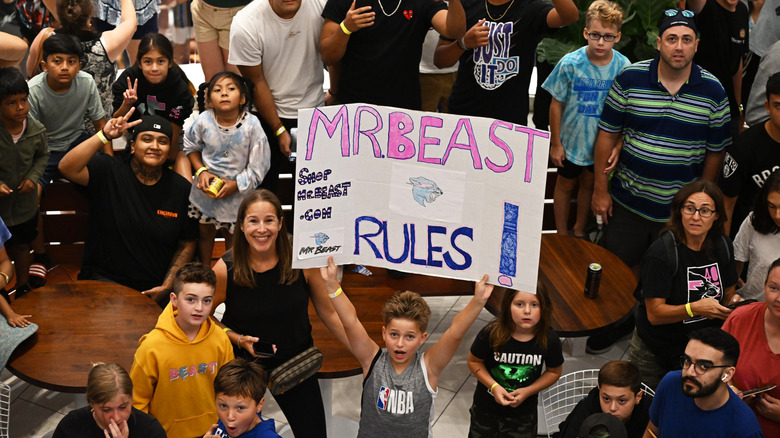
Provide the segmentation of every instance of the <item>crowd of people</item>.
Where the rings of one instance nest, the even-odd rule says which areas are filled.
[[[177,2],[173,42],[159,32],[157,3],[139,0],[58,0],[31,5],[19,0],[26,31],[0,35],[0,312],[11,327],[27,327],[32,317],[15,313],[12,301],[45,284],[49,261],[39,206],[48,184],[60,176],[84,188],[89,204],[88,230],[79,278],[119,283],[154,298],[162,310],[157,325],[141,339],[130,371],[115,364],[97,364],[87,378],[87,407],[70,412],[55,430],[54,437],[275,437],[274,421],[260,416],[268,383],[297,363],[316,359],[308,312],[309,301],[331,333],[360,361],[364,378],[359,436],[430,436],[439,378],[494,289],[486,276],[474,286],[474,296],[439,339],[423,352],[430,310],[418,293],[396,293],[382,308],[384,346],[368,335],[339,280],[333,259],[322,269],[293,270],[291,237],[276,193],[279,169],[292,155],[299,109],[357,102],[495,118],[526,125],[529,112],[528,92],[537,44],[543,36],[584,16],[583,47],[562,57],[541,86],[550,93],[550,163],[559,169],[553,198],[556,232],[589,240],[588,223],[594,216],[605,225],[604,245],[637,275],[636,306],[615,331],[588,339],[589,353],[605,352],[619,337],[631,335],[628,361],[608,362],[600,371],[597,384],[560,426],[560,437],[745,437],[780,436],[780,327],[780,79],[777,17],[780,1],[688,0],[686,9],[668,9],[658,18],[657,57],[632,63],[616,49],[626,17],[616,2],[596,0],[580,12],[573,0],[399,0],[391,5],[381,0],[200,0]],[[560,378],[564,361],[560,339],[552,328],[552,303],[541,281],[535,291],[506,291],[494,319],[472,341],[466,364],[478,382],[470,411],[470,437],[536,437],[538,394]],[[288,384],[269,387],[296,437],[326,437],[325,410],[314,373]],[[196,89],[177,63],[182,45],[188,45],[188,19],[193,27],[206,82]],[[210,267],[216,236],[225,238],[227,251]],[[117,78],[116,62],[126,50],[130,64]],[[763,106],[767,116],[743,113],[743,104]],[[577,186],[575,220],[569,228],[571,199]],[[212,318],[215,306],[225,303],[223,319]],[[126,150],[115,152],[114,141],[126,140]],[[323,92],[324,65],[331,87]]]

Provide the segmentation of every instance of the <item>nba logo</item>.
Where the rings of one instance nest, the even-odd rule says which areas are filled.
[[[386,410],[387,408],[387,403],[390,392],[390,389],[383,386],[381,386],[379,392],[377,401],[377,405],[379,409]]]

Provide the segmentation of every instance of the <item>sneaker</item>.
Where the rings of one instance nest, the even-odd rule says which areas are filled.
[[[602,354],[610,350],[615,343],[621,340],[629,338],[632,334],[634,329],[635,322],[633,315],[620,323],[613,329],[603,334],[590,336],[586,342],[586,353],[593,355],[597,355]]]
[[[47,267],[43,263],[35,262],[30,265],[29,271],[29,275],[28,284],[30,288],[39,288],[45,285],[47,276]]]
[[[16,288],[14,292],[15,296],[15,300],[21,298],[32,290],[32,288],[29,283],[16,287]]]

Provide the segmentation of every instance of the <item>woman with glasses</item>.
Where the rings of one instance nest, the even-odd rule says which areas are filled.
[[[749,262],[746,281],[737,292],[743,299],[756,299],[760,301],[764,299],[764,282],[767,269],[774,259],[780,256],[780,171],[775,171],[766,180],[756,201],[753,211],[742,223],[734,241],[735,256],[737,273],[741,275],[745,263]]]
[[[738,340],[741,350],[735,373],[731,381],[733,390],[739,394],[744,391],[772,384],[780,385],[780,259],[770,263],[764,284],[765,301],[746,305],[735,310],[724,323],[723,329],[731,334]],[[765,437],[780,437],[780,386],[757,396],[743,398],[755,413]]]
[[[697,180],[682,187],[671,201],[671,215],[661,236],[648,248],[642,261],[642,274],[641,295],[636,317],[636,326],[629,350],[629,360],[640,369],[643,382],[654,388],[668,371],[680,369],[680,358],[688,341],[687,334],[696,329],[709,326],[719,327],[731,311],[726,305],[732,302],[737,281],[731,241],[724,234],[725,213],[722,193],[714,182],[707,180]]]

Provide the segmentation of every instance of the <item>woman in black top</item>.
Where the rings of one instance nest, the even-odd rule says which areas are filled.
[[[239,208],[236,224],[241,228],[234,235],[233,248],[218,261],[214,268],[217,275],[217,289],[213,307],[223,302],[226,309],[221,323],[228,328],[227,334],[235,345],[236,356],[259,361],[268,372],[313,345],[308,312],[308,303],[310,298],[319,317],[344,345],[349,345],[342,325],[330,302],[322,279],[317,268],[301,271],[292,269],[292,245],[283,220],[281,205],[277,197],[270,191],[262,189],[248,194]],[[281,395],[275,396],[296,437],[326,437],[324,409],[316,375]],[[273,343],[276,348],[275,356],[258,358],[254,351],[254,344],[260,341]]]

